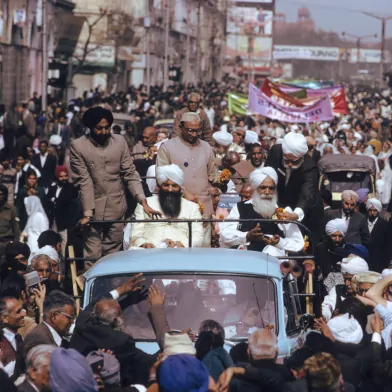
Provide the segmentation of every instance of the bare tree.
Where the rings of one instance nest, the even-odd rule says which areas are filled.
[[[98,31],[97,27],[99,23],[108,13],[106,9],[100,8],[100,12],[98,16],[92,20],[88,17],[84,16],[85,23],[88,29],[87,33],[87,37],[80,51],[73,55],[73,59],[75,59],[77,64],[73,67],[72,71],[72,75],[77,74],[87,63],[88,56],[95,51],[101,48],[105,42],[107,38],[106,32],[102,37],[97,36]]]

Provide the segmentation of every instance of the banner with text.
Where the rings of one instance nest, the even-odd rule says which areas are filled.
[[[336,87],[324,88],[316,90],[310,89],[306,89],[307,100],[303,102],[311,102],[311,103],[325,95],[329,96],[334,113],[341,114],[349,114],[348,105],[346,99],[345,91],[344,87],[338,86],[334,86]],[[303,91],[300,87],[295,87],[279,84],[280,90],[288,94],[298,93]]]
[[[263,93],[262,91],[252,84],[249,84],[249,94],[248,98],[250,111],[264,116],[268,118],[291,123],[305,123],[321,121],[329,121],[333,119],[333,115],[331,103],[329,98],[327,95],[323,97],[310,106],[298,107],[293,104],[286,106],[280,104]]]

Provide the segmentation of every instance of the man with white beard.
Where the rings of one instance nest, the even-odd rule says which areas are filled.
[[[247,248],[248,250],[263,251],[267,245],[273,246],[284,251],[297,252],[301,251],[304,246],[304,240],[298,226],[290,223],[286,224],[278,224],[267,222],[242,222],[238,223],[234,222],[224,222],[220,224],[220,241],[221,247],[236,247]],[[271,219],[275,214],[278,199],[277,190],[278,176],[275,170],[270,167],[265,167],[254,170],[250,175],[249,178],[253,193],[252,199],[248,201],[238,203],[231,211],[226,219]]]

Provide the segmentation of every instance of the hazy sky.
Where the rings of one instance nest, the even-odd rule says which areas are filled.
[[[362,14],[361,11],[366,11],[375,13],[381,16],[392,16],[392,0],[276,0],[276,10],[279,12],[285,12],[287,21],[295,21],[297,17],[298,8],[305,6],[310,10],[312,17],[315,21],[317,28],[321,28],[325,30],[332,30],[338,33],[343,31],[360,36],[368,35],[377,33],[380,38],[381,32],[381,22]],[[392,37],[392,20],[387,22],[387,37]]]

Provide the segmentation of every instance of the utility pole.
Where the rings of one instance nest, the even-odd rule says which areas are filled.
[[[42,111],[46,112],[47,106],[47,88],[48,68],[48,64],[47,41],[48,43],[47,36],[47,0],[42,0],[42,22],[43,26],[42,33],[42,93],[41,100]]]
[[[197,44],[196,63],[196,83],[198,83],[200,79],[200,53],[201,47],[200,49],[201,39],[201,16],[200,18],[201,11],[201,0],[198,0],[197,11]]]
[[[147,15],[144,20],[144,26],[147,31],[146,32],[146,77],[147,91],[148,97],[150,93],[151,81],[151,75],[150,70],[151,72],[150,47],[151,22],[150,15],[149,3],[147,0],[146,5],[146,15]]]
[[[364,12],[364,14],[368,16],[376,19],[381,21],[382,22],[381,35],[381,39],[380,70],[380,87],[382,87],[384,83],[383,82],[383,77],[385,70],[384,66],[385,62],[384,52],[385,50],[385,42],[386,36],[385,38],[386,30],[386,23],[387,21],[392,19],[392,16],[382,17],[372,13]]]
[[[361,44],[362,40],[369,38],[377,38],[378,35],[376,34],[361,36],[359,36],[351,34],[344,32],[342,32],[342,36],[344,37],[346,36],[350,38],[354,38],[356,40],[357,56],[357,73],[360,69],[360,56]]]
[[[169,39],[170,9],[170,0],[166,0],[165,21],[165,38],[164,65],[164,84],[163,88],[164,92],[166,92],[168,87],[168,57],[169,43]]]

